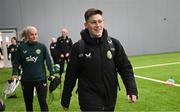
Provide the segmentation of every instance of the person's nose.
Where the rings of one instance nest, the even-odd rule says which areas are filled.
[[[98,22],[96,23],[96,27],[100,27],[101,24]]]

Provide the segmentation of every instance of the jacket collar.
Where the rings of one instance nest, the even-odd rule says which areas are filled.
[[[81,35],[81,39],[85,41],[86,43],[94,45],[100,44],[107,40],[108,34],[106,29],[103,29],[103,32],[102,37],[98,38],[92,38],[89,33],[88,29],[84,29],[80,32]]]

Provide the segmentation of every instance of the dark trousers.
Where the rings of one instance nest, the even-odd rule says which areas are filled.
[[[47,93],[47,81],[45,80],[41,81],[21,81],[22,89],[25,103],[26,109],[26,111],[33,111],[33,100],[34,88],[36,88],[37,95],[41,110],[42,111],[48,111],[48,106],[46,101]]]
[[[61,77],[64,71],[65,60],[68,64],[69,58],[62,58],[64,59],[59,59],[59,63],[60,69],[59,74]]]
[[[51,55],[53,60],[54,64],[58,64],[58,60],[57,56]]]

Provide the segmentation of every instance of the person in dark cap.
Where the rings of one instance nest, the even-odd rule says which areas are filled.
[[[70,60],[68,64],[65,78],[63,90],[61,100],[61,105],[63,106],[64,110],[68,110],[70,103],[71,98],[73,89],[76,85],[76,81],[78,78],[78,87],[77,91],[79,100],[79,103],[81,111],[114,111],[116,103],[117,97],[117,93],[119,85],[117,76],[120,74],[126,89],[127,94],[129,97],[131,102],[136,102],[138,95],[138,93],[132,66],[127,56],[123,47],[120,42],[116,39],[109,36],[107,31],[104,27],[104,22],[103,13],[100,9],[91,8],[86,11],[84,17],[85,15],[85,24],[84,22],[85,28],[81,32],[81,39],[73,45],[70,56]]]

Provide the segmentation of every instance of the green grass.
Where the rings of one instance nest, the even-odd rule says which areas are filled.
[[[126,96],[126,94],[124,86],[122,83],[121,79],[119,79],[119,82],[121,86],[121,91],[118,92],[118,96],[115,111],[128,112],[179,112],[180,110],[180,87],[170,86],[161,83],[149,81],[147,80],[136,78],[139,94],[139,98],[137,102],[135,103],[130,103]],[[175,79],[176,83],[180,84],[180,64],[174,64],[176,65],[171,65],[155,67],[139,69],[135,69],[134,71],[136,75],[138,75],[155,79],[166,81],[171,76]],[[149,55],[137,56],[133,56],[129,57],[134,68],[135,67],[144,66],[158,64],[166,63],[179,62],[180,60],[180,52],[176,52],[174,53],[169,53],[157,54]],[[5,100],[6,106],[6,111],[25,111],[24,103],[22,94],[21,87],[19,86],[16,91],[17,98],[7,99]],[[60,101],[62,88],[63,84],[62,86],[55,90],[54,94],[55,98],[53,103],[49,105],[49,110],[52,111],[63,111],[62,107],[60,105]],[[1,93],[6,84],[7,79],[11,76],[11,70],[10,68],[6,69],[0,69],[0,91]],[[72,99],[71,97],[71,102],[70,106],[69,111],[80,111],[78,103],[78,97],[76,93],[75,92],[76,89],[74,89]],[[34,98],[34,110],[39,111],[39,106],[36,95]]]

